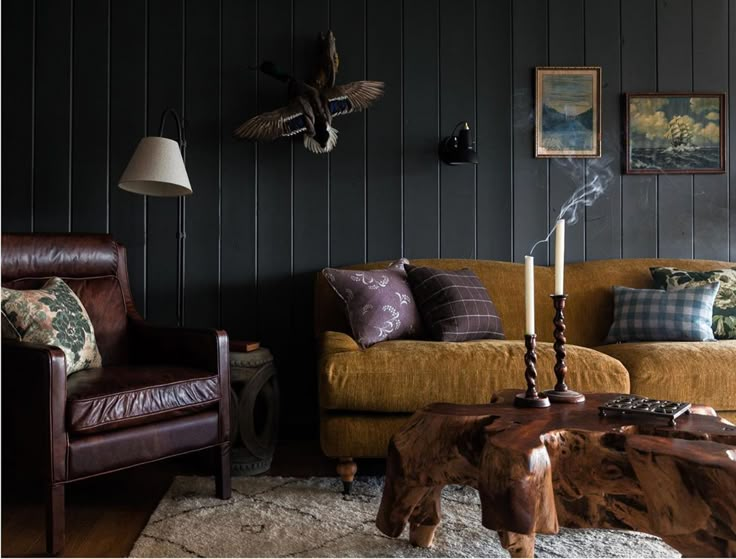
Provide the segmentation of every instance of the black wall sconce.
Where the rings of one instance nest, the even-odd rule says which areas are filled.
[[[442,161],[449,165],[455,165],[476,164],[478,163],[476,150],[475,151],[470,128],[467,122],[460,122],[454,129],[452,135],[443,139],[440,143],[439,148],[439,156]]]

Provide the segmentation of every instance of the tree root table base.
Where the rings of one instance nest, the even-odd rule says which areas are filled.
[[[409,522],[411,544],[430,547],[440,519],[440,494],[446,484],[472,485],[480,494],[483,527],[498,531],[502,545],[515,557],[533,557],[535,534],[556,534],[559,527],[624,529],[653,533],[686,556],[736,557],[736,428],[706,406],[693,406],[693,413],[679,419],[676,426],[669,426],[666,419],[628,416],[598,417],[598,407],[618,394],[587,394],[585,404],[557,405],[542,409],[521,409],[513,406],[514,390],[497,393],[489,405],[434,404],[418,411],[390,442],[384,491],[376,526],[387,536],[398,537]]]

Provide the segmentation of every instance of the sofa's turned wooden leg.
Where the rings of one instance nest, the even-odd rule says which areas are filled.
[[[225,443],[215,448],[215,468],[216,496],[221,499],[230,499],[231,495],[231,456],[230,443]]]
[[[65,538],[65,488],[63,484],[49,486],[46,505],[46,538],[47,554],[52,556],[57,555],[63,550]]]
[[[341,479],[344,487],[343,494],[348,495],[351,493],[352,484],[358,467],[351,457],[345,457],[339,459],[337,467],[337,472]]]

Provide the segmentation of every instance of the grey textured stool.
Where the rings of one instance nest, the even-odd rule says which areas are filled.
[[[262,473],[270,468],[276,443],[279,415],[279,387],[272,354],[264,347],[251,352],[230,352],[231,375],[231,423],[232,469],[233,475],[252,475]]]

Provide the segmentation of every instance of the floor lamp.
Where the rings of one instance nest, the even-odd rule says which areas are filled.
[[[183,121],[173,107],[163,111],[158,136],[149,136],[141,139],[119,181],[119,188],[126,191],[143,195],[163,197],[177,197],[178,208],[177,257],[177,323],[180,327],[183,322],[183,310],[185,255],[184,246],[186,236],[185,227],[185,210],[184,197],[193,194],[185,165],[186,157],[186,141]],[[178,137],[176,141],[163,137],[165,123],[169,115],[175,120]]]

